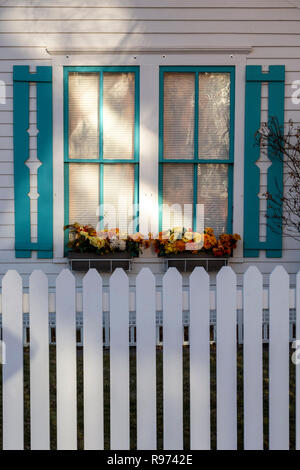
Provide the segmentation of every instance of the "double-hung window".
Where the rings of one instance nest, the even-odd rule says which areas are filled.
[[[139,67],[64,67],[64,95],[65,107],[64,126],[65,138],[64,142],[65,182],[65,223],[91,224],[99,229],[104,227],[105,220],[115,221],[115,226],[121,229],[133,231],[137,230],[139,139]],[[115,214],[111,214],[111,207]]]
[[[196,230],[203,225],[203,209],[204,211],[204,227],[212,227],[217,234],[232,230],[232,198],[234,106],[234,67],[160,67],[160,130],[159,153],[159,175],[160,229],[166,230],[179,225]]]

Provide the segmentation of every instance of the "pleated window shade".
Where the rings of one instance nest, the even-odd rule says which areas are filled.
[[[197,170],[198,175],[197,192],[197,204],[204,204],[204,227],[209,227],[213,228],[216,235],[218,235],[227,231],[228,217],[228,164],[199,164]]]
[[[90,224],[96,227],[99,219],[98,215],[99,199],[99,165],[92,163],[71,163],[69,166],[69,223],[77,222],[83,224]]]
[[[73,72],[69,74],[69,158],[99,158],[99,73],[81,73]]]
[[[164,129],[163,133],[164,159],[172,158],[187,159],[194,157],[194,137],[195,109],[195,73],[164,73]]]
[[[104,175],[103,182],[104,186],[103,190],[104,198],[104,206],[109,205],[115,210],[116,218],[116,224],[110,222],[110,228],[117,226],[121,231],[130,232],[135,231],[135,228],[132,223],[133,219],[134,187],[134,165],[123,163],[121,164],[104,164]],[[104,207],[105,211],[104,216],[105,221],[109,214],[109,207]]]
[[[125,159],[134,158],[134,133],[135,111],[135,77],[134,73],[103,73],[103,157],[106,159]]]
[[[163,204],[168,206],[163,206],[162,229],[165,230],[179,226],[183,226],[186,228],[192,228],[193,185],[193,164],[169,163],[164,165],[163,178]],[[184,204],[189,205],[189,207],[184,208]],[[170,206],[175,205],[173,208]]]
[[[199,73],[199,104],[198,127],[198,152],[199,158],[215,158],[224,159],[229,158],[229,136],[230,114],[230,73]]]

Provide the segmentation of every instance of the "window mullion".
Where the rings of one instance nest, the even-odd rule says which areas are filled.
[[[197,230],[197,195],[198,175],[198,164],[196,163],[193,164],[194,168],[194,172],[193,191],[193,226],[192,228],[194,231]]]
[[[198,160],[198,130],[199,108],[199,72],[195,72],[195,111],[194,134],[194,160]],[[197,229],[197,177],[198,179],[197,171],[198,167],[197,163],[194,163],[194,170],[193,193],[193,225],[192,229],[195,230]]]
[[[99,80],[99,158],[101,162],[103,160],[103,71],[100,71]],[[104,180],[103,175],[103,164],[101,163],[99,165],[99,226],[102,230],[104,222],[103,217],[104,216],[103,211],[103,184]]]

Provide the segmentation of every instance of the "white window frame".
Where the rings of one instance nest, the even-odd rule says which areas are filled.
[[[93,54],[85,54],[80,51],[70,51],[70,56],[67,51],[47,50],[52,55],[53,79],[53,165],[54,215],[53,227],[54,235],[54,261],[64,261],[64,236],[62,228],[64,224],[64,168],[63,145],[64,134],[63,129],[64,122],[63,79],[63,66],[125,66],[134,65],[140,67],[140,148],[139,179],[139,219],[140,231],[147,233],[150,220],[153,231],[158,230],[158,148],[159,114],[159,67],[163,65],[174,66],[184,65],[197,66],[235,66],[235,104],[233,192],[233,233],[239,233],[243,239],[244,170],[244,115],[245,93],[245,75],[246,57],[252,48],[217,48],[171,50],[109,51],[93,51]],[[241,242],[234,252],[233,261],[242,262],[243,251]]]

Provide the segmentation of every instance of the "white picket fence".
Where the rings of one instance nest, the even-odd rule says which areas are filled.
[[[90,270],[84,278],[81,298],[76,294],[75,279],[70,270],[63,270],[57,278],[54,310],[53,297],[49,296],[47,277],[40,271],[34,271],[30,278],[29,294],[24,297],[21,278],[16,271],[8,271],[2,282],[2,321],[3,339],[6,350],[6,362],[3,366],[3,449],[22,449],[24,445],[23,362],[23,312],[29,311],[30,335],[30,417],[31,449],[50,449],[49,391],[49,311],[56,312],[56,375],[57,449],[77,449],[77,435],[76,309],[81,301],[83,327],[84,437],[84,449],[104,449],[103,362],[103,341],[102,326],[104,310],[109,310],[110,360],[110,449],[130,449],[129,354],[129,313],[134,305],[136,315],[137,449],[155,449],[157,444],[156,397],[157,294],[154,275],[146,268],[137,275],[135,293],[130,293],[128,276],[118,268],[110,278],[109,299],[104,296],[101,276],[94,270]],[[250,267],[244,276],[242,295],[238,294],[235,275],[231,268],[225,267],[218,273],[213,301],[208,275],[203,268],[196,268],[190,276],[188,297],[183,296],[182,277],[175,268],[170,268],[164,276],[161,296],[163,319],[163,442],[165,450],[183,448],[183,372],[182,368],[183,312],[186,301],[189,313],[190,397],[190,449],[209,449],[211,440],[210,393],[210,310],[214,301],[216,311],[217,381],[217,449],[237,449],[237,308],[243,309],[244,411],[244,449],[263,449],[263,400],[262,375],[263,308],[269,309],[269,449],[289,449],[289,372],[290,308],[296,308],[296,338],[300,338],[300,272],[297,277],[297,288],[290,291],[288,273],[278,265],[271,274],[267,292],[263,289],[262,276],[255,267]],[[296,447],[300,449],[300,407],[296,409]],[[300,399],[300,372],[297,366],[296,377],[296,404]]]

